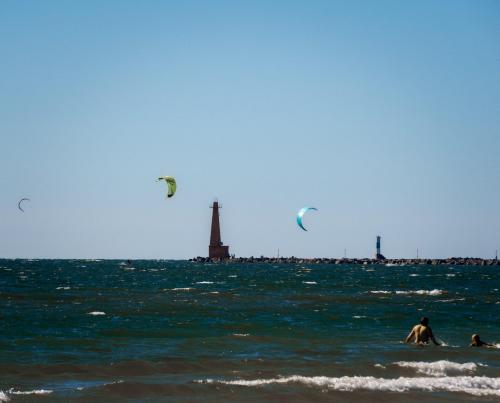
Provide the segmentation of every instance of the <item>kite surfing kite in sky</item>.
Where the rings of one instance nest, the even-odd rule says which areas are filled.
[[[302,219],[305,213],[310,210],[314,210],[316,211],[318,210],[314,207],[304,207],[300,209],[297,215],[297,223],[302,230],[307,231],[307,229],[303,226]]]
[[[163,180],[166,182],[168,190],[167,193],[167,197],[170,198],[175,194],[176,190],[176,182],[174,178],[170,176],[163,176],[158,178],[158,181],[162,181]]]
[[[26,198],[22,198],[18,203],[18,209],[23,212],[24,212],[23,207],[22,209],[21,204],[25,201],[30,201],[30,199]]]

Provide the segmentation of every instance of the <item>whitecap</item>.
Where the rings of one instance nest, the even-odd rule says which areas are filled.
[[[68,290],[72,288],[68,286],[67,286],[60,286],[55,289],[57,290]]]
[[[376,290],[374,291],[370,291],[370,293],[375,294],[389,294],[392,292],[390,291],[380,290]]]
[[[227,277],[231,278],[235,278],[238,276],[236,275],[230,275]]]
[[[234,333],[233,336],[238,337],[246,337],[250,335],[249,333],[242,334],[240,333]]]
[[[2,391],[0,391],[0,402],[4,403],[5,402],[9,402],[10,400],[8,396]]]
[[[15,391],[14,389],[10,389],[9,391],[8,389],[8,394],[17,395],[29,395],[33,394],[38,395],[44,395],[49,394],[54,392],[51,390],[47,390],[43,389],[27,391]]]
[[[417,277],[421,275],[414,273],[413,273],[408,276],[413,277]]]
[[[101,311],[94,311],[86,313],[89,315],[98,316],[106,315],[106,313]]]
[[[199,383],[235,385],[249,387],[260,387],[264,385],[279,384],[297,383],[320,388],[341,391],[346,391],[350,392],[360,390],[399,392],[419,391],[420,392],[451,392],[464,393],[476,396],[500,396],[500,378],[463,376],[451,377],[420,377],[412,378],[408,377],[390,378],[377,378],[370,376],[351,376],[336,377],[316,376],[312,377],[293,375],[293,376],[265,379],[245,380],[241,379],[228,381],[208,379],[195,381]]]
[[[483,364],[477,364],[473,362],[460,363],[444,360],[429,362],[423,362],[419,361],[415,362],[403,361],[394,362],[393,364],[400,367],[415,369],[417,373],[432,376],[443,376],[449,373],[471,373],[476,371],[479,366],[487,366]]]
[[[304,284],[315,285],[318,283],[315,281],[303,281]]]
[[[196,284],[213,284],[213,282],[209,281],[199,281],[201,282],[196,282]]]
[[[217,291],[212,291],[214,292],[209,292],[209,294],[219,294],[219,292]]]
[[[175,291],[187,291],[192,290],[195,288],[187,287],[181,287],[177,288],[173,288],[170,290]]]
[[[373,365],[375,366],[374,367],[383,369],[387,369],[386,368],[384,365],[377,363]]]
[[[448,299],[436,300],[436,302],[450,302],[459,301],[463,301],[466,299],[464,298],[454,298],[456,299],[451,298],[453,299]]]
[[[419,295],[429,295],[434,296],[443,294],[445,291],[438,289],[434,289],[432,290],[410,290],[406,291],[402,290],[397,290],[396,293],[397,294],[412,295],[410,294]]]
[[[366,316],[354,315],[353,318],[357,319],[366,318]]]

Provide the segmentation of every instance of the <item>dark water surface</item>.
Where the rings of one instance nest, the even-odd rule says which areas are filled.
[[[134,261],[130,266],[120,261],[76,260],[0,260],[0,401],[224,401],[282,401],[291,399],[303,401],[498,401],[500,397],[500,348],[476,349],[467,347],[472,333],[478,333],[487,341],[500,343],[500,282],[497,267],[368,266],[344,265],[201,264],[183,261]],[[430,317],[434,333],[446,345],[442,347],[404,345],[401,341],[422,314]]]

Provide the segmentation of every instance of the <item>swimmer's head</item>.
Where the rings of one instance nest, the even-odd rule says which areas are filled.
[[[426,317],[422,317],[420,320],[420,324],[424,326],[427,326],[429,322],[429,319]]]
[[[480,338],[478,334],[473,334],[471,338],[473,343],[474,341],[475,343],[479,342]]]

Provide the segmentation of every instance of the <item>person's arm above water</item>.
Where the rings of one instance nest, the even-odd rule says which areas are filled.
[[[429,332],[429,336],[433,343],[437,346],[441,345],[436,341],[436,340],[434,336],[431,328],[429,326],[428,330]]]
[[[413,327],[413,328],[407,337],[406,336],[405,343],[407,343],[411,342],[414,337],[416,338],[415,327]]]

